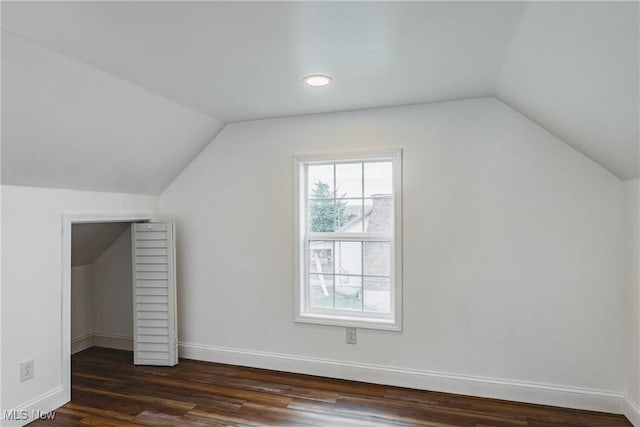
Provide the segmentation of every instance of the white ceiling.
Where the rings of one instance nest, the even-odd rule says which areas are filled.
[[[9,183],[159,194],[220,128],[223,122],[497,95],[622,178],[638,177],[638,68],[638,3],[576,3],[538,5],[514,2],[3,2],[3,182]],[[302,85],[302,76],[316,72],[331,74],[335,79],[330,87],[315,91]]]
[[[72,231],[71,265],[76,266],[93,264],[130,226],[131,223],[117,222],[109,223],[93,223],[73,224]]]
[[[260,118],[424,102],[428,100],[491,96],[506,51],[524,8],[523,3],[444,3],[396,2],[392,3],[332,2],[106,2],[30,3],[3,3],[2,26],[38,43],[83,61],[171,99],[226,121],[240,121]],[[334,75],[334,86],[325,91],[313,91],[302,84],[302,77],[315,71]]]

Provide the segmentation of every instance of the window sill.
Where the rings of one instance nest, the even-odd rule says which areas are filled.
[[[297,323],[306,323],[333,326],[346,327],[353,327],[361,329],[368,329],[390,331],[402,331],[402,326],[399,320],[392,320],[373,318],[359,318],[335,315],[335,316],[324,314],[306,314],[297,314],[294,320]]]

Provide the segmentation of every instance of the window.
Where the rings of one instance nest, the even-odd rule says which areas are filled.
[[[348,155],[300,156],[294,159],[294,185],[296,189],[295,238],[296,269],[295,278],[295,321],[334,325],[393,330],[401,330],[401,151],[393,152]]]

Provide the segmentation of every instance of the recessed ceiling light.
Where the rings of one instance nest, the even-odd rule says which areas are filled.
[[[328,76],[324,75],[308,75],[310,76],[306,76],[303,80],[308,86],[315,87],[321,87],[326,86],[331,82],[332,78]]]

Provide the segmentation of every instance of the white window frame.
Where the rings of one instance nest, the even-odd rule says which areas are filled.
[[[294,213],[294,322],[397,331],[402,331],[402,150],[396,150],[343,153],[300,155],[293,156]],[[393,233],[391,237],[391,272],[390,276],[391,288],[391,314],[381,314],[331,309],[310,308],[307,281],[308,274],[307,245],[308,240],[320,240],[324,239],[362,241],[361,237],[376,237],[365,233],[358,233],[355,238],[353,233],[322,233],[322,238],[314,233],[307,233],[307,186],[305,167],[310,164],[317,164],[362,161],[371,161],[374,160],[392,160],[392,167],[394,215]]]

